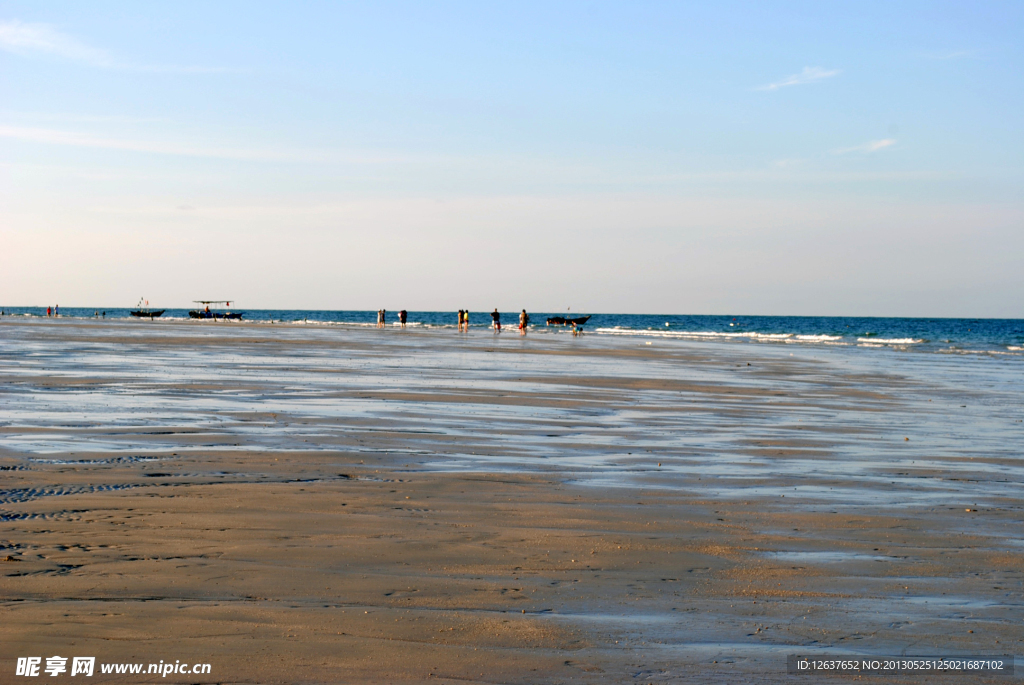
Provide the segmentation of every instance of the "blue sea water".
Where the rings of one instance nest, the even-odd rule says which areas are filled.
[[[891,318],[871,317],[615,314],[594,313],[586,326],[587,334],[670,338],[691,340],[823,346],[849,346],[939,353],[982,354],[1024,358],[1024,319]],[[242,313],[245,321],[322,325],[375,326],[376,311],[326,310],[280,310],[232,308]],[[409,311],[407,324],[413,328],[456,328],[457,312],[425,312]],[[91,318],[132,319],[127,308],[60,308],[61,318]],[[566,328],[545,326],[546,318],[568,314],[531,312],[531,330],[535,332],[568,333]],[[46,307],[0,307],[5,316],[46,317]],[[492,320],[488,312],[471,312],[471,329],[490,329]],[[168,309],[158,321],[189,320],[187,309]],[[503,325],[514,330],[518,324],[518,311],[502,312]],[[387,311],[387,325],[397,325],[397,311]],[[196,325],[216,325],[211,321],[196,321]],[[136,319],[140,324],[149,323],[149,319]]]

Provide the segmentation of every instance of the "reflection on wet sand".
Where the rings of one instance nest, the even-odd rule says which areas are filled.
[[[265,682],[403,680],[487,678],[505,682],[677,680],[698,672],[728,682],[784,680],[787,649],[876,653],[1006,653],[1019,648],[1021,593],[1022,376],[1016,360],[955,358],[845,349],[799,350],[676,341],[647,345],[630,339],[463,336],[424,330],[404,332],[241,325],[217,329],[173,321],[141,328],[124,322],[3,322],[0,326],[3,408],[0,424],[0,541],[5,579],[4,657],[88,648],[122,662],[146,645],[176,659],[194,655],[229,676]]]

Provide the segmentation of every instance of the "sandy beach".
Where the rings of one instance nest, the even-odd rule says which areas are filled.
[[[1012,655],[1022,652],[1024,604],[1024,411],[1019,361],[805,346],[557,336],[235,323],[0,320],[0,660],[9,683],[18,657],[95,656],[98,663],[209,662],[210,675],[95,675],[89,682],[313,683],[734,683],[813,682],[785,671],[789,654]],[[917,676],[884,676],[858,682],[922,682]],[[986,682],[985,677],[948,675],[947,682]]]

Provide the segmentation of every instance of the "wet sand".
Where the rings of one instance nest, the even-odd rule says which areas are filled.
[[[4,320],[0,322],[0,665],[10,676],[16,656],[96,656],[98,662],[210,662],[210,676],[94,676],[92,682],[464,682],[512,683],[811,682],[786,673],[786,654],[947,655],[1020,653],[1024,639],[1024,563],[1021,374],[1016,361],[786,345],[712,344],[615,338],[387,330],[211,323]],[[858,682],[921,682],[920,678],[887,676]],[[948,682],[983,682],[985,678],[947,675]]]

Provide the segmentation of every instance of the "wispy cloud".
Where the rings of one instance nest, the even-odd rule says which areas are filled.
[[[127,71],[154,73],[181,74],[207,74],[230,73],[238,73],[243,70],[233,68],[223,67],[215,67],[180,65],[146,65],[116,64],[112,68]]]
[[[834,150],[832,154],[844,154],[856,152],[869,153],[884,149],[895,145],[897,140],[890,138],[871,141],[861,145]]]
[[[102,137],[89,134],[51,129],[0,125],[0,137],[47,144],[128,151],[142,153],[248,161],[307,162],[327,161],[327,156],[318,152],[296,150],[238,149],[199,146],[170,142],[148,141]]]
[[[36,122],[42,121],[49,122],[98,124],[135,124],[166,123],[172,120],[165,117],[142,117],[134,116],[101,114],[103,115],[76,114],[6,110],[0,109],[0,115],[3,119]]]
[[[805,67],[801,72],[791,75],[776,82],[757,87],[755,90],[768,91],[773,91],[784,87],[808,84],[838,75],[841,70],[829,70],[819,67]]]
[[[46,24],[36,23],[26,23],[15,20],[0,22],[0,49],[20,55],[45,54],[89,63],[95,66],[109,67],[113,65],[113,60],[106,51],[86,45]]]
[[[0,124],[0,138],[4,138],[44,144],[125,151],[129,152],[200,158],[257,162],[350,164],[361,165],[426,164],[436,165],[444,158],[432,157],[420,157],[384,152],[335,149],[308,149],[283,146],[259,148],[237,147],[226,147],[173,141],[143,140],[120,137],[107,137],[78,132],[45,128],[14,126]]]
[[[923,53],[925,58],[935,60],[950,60],[976,57],[977,52],[973,50],[954,50],[956,51]]]
[[[165,65],[144,65],[125,63],[116,60],[108,51],[85,44],[48,24],[23,22],[16,20],[0,21],[0,50],[23,56],[46,56],[72,60],[95,67],[128,71],[159,73],[219,73],[233,70],[215,67]]]

